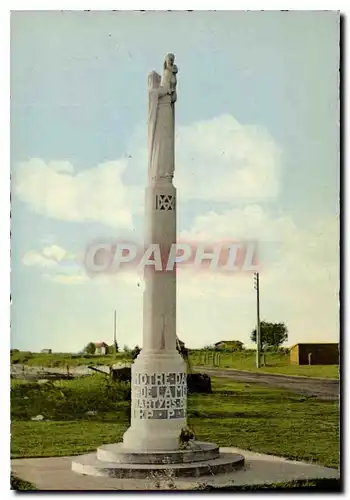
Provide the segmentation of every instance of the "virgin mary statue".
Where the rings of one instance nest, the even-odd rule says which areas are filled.
[[[161,77],[157,72],[153,71],[148,78],[149,107],[148,112],[148,164],[149,180],[154,181],[155,179],[172,180],[174,172],[174,104],[172,101],[172,95],[174,91],[171,87],[169,81],[165,81],[161,87]]]

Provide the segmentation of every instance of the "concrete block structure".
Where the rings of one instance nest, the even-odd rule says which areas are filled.
[[[290,363],[298,365],[335,365],[339,363],[339,345],[336,343],[300,343],[293,345],[290,349]]]

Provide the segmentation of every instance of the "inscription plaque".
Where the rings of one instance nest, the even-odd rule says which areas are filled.
[[[151,374],[137,373],[133,376],[132,397],[132,412],[134,418],[145,419],[183,419],[186,415],[187,377],[186,373],[155,373]]]

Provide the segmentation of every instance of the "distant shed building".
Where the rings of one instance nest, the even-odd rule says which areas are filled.
[[[243,342],[242,342],[238,340],[224,340],[222,341],[216,342],[214,345],[216,349],[226,350],[233,351],[239,351],[243,350],[243,346],[244,346]]]
[[[108,345],[104,342],[97,342],[99,343],[95,343],[95,354],[98,355],[103,355],[107,354],[108,349]]]
[[[52,354],[52,349],[43,349],[42,348],[41,353],[46,354]]]
[[[337,365],[339,362],[339,345],[336,343],[300,343],[293,345],[290,349],[290,363],[298,365]]]

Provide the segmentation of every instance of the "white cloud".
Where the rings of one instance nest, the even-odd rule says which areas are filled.
[[[279,194],[282,151],[274,139],[264,127],[256,125],[246,125],[239,123],[232,115],[221,115],[210,119],[192,123],[185,126],[178,125],[176,131],[176,152],[175,185],[179,187],[179,194],[181,201],[200,200],[205,200],[209,202],[248,203],[275,198]],[[145,127],[137,129],[129,149],[132,154],[131,164],[133,171],[137,171],[141,182],[146,182],[147,151],[145,147],[146,143],[146,131]]]
[[[73,173],[74,172],[74,168],[72,164],[68,161],[51,161],[47,164],[49,168],[54,170],[57,172]]]
[[[288,235],[295,234],[297,228],[292,218],[287,215],[280,216],[273,218],[259,205],[255,204],[246,205],[242,208],[236,208],[219,213],[212,210],[202,215],[196,216],[190,230],[183,230],[180,234],[181,238],[189,240],[193,239],[197,240],[234,239],[247,239],[276,241],[282,240]]]
[[[212,119],[178,128],[176,147],[177,154],[176,173],[176,184],[181,187],[181,197],[185,198],[225,202],[253,202],[277,197],[279,190],[279,179],[281,155],[281,150],[273,138],[265,128],[255,125],[241,125],[232,115],[223,115]]]
[[[58,273],[60,274],[49,275],[51,274],[45,274],[44,273],[43,278],[54,283],[56,283],[66,285],[76,285],[84,283],[88,280],[87,276],[83,274],[71,274],[73,275],[66,274],[62,274]]]
[[[42,254],[49,259],[53,259],[57,261],[61,261],[66,255],[67,254],[66,250],[59,246],[55,245],[54,245],[43,247]]]
[[[22,262],[27,266],[34,267],[45,270],[42,275],[45,280],[66,285],[73,285],[82,283],[87,281],[88,278],[83,267],[77,260],[74,254],[69,252],[60,246],[56,245],[42,247],[41,251],[28,251],[23,255]]]
[[[59,263],[64,264],[70,264],[75,263],[75,254],[69,253],[63,248],[57,245],[51,245],[49,246],[45,246],[39,251],[29,251],[24,254],[22,258],[23,264],[34,267],[57,267]]]
[[[254,125],[242,125],[231,115],[224,115],[206,121],[196,122],[187,126],[179,126],[176,136],[176,168],[175,177],[176,183],[181,189],[181,200],[199,199],[214,202],[254,202],[276,197],[279,189],[279,177],[281,150],[265,128]],[[101,222],[109,226],[132,229],[132,214],[142,214],[147,171],[146,139],[145,134],[136,133],[134,139],[135,144],[130,149],[130,158],[124,158],[99,164],[95,167],[74,173],[73,165],[67,161],[54,161],[46,162],[41,159],[34,159],[19,163],[15,172],[14,193],[36,213],[61,220],[72,221],[94,221]],[[126,173],[133,179],[134,185],[126,185],[124,179]]]
[[[43,268],[56,267],[57,265],[57,261],[51,259],[46,257],[39,253],[34,251],[28,251],[23,255],[22,260],[23,264],[27,266],[34,267],[45,267]]]
[[[62,220],[73,221],[98,221],[113,227],[132,228],[132,211],[133,189],[128,193],[122,181],[122,176],[126,167],[126,161],[105,162],[94,168],[88,169],[74,175],[67,165],[63,170],[61,162],[57,170],[57,162],[46,163],[40,159],[32,159],[27,162],[21,162],[17,167],[14,185],[14,190],[19,199],[27,204],[31,209],[37,213]]]

